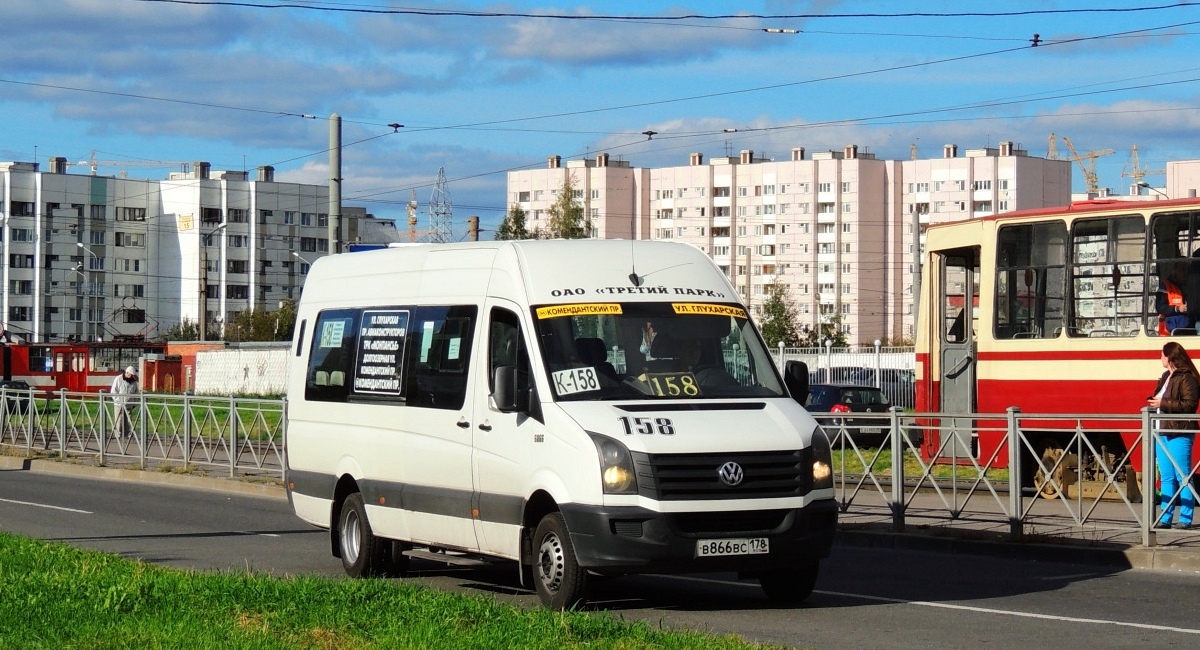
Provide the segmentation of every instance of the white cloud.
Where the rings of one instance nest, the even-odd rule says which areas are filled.
[[[637,24],[591,21],[565,21],[553,19],[536,19],[513,22],[507,30],[493,35],[489,42],[496,52],[506,57],[533,60],[552,65],[659,66],[687,61],[709,59],[729,48],[760,50],[768,47],[771,43],[758,29],[757,25],[745,20],[730,21],[722,25],[743,28],[750,31],[675,23]]]

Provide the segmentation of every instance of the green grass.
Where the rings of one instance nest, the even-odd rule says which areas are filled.
[[[856,451],[848,446],[843,450],[840,446],[833,450],[833,471],[838,474],[862,474],[869,465],[873,474],[877,476],[891,476],[893,463],[891,450],[886,448],[881,451],[875,448],[866,448]],[[927,470],[933,478],[975,482],[979,475],[979,471],[969,464],[952,465],[948,464],[935,464]],[[906,480],[913,480],[922,476],[926,471],[922,466],[915,453],[909,450],[904,453],[904,472]],[[1009,474],[1008,469],[986,469],[985,476],[992,481],[1007,481]]]
[[[0,533],[0,647],[117,650],[165,648],[214,649],[301,649],[330,650],[413,648],[542,648],[558,650],[582,648],[738,649],[767,647],[746,643],[735,637],[668,631],[644,623],[624,621],[608,613],[557,613],[538,608],[525,610],[484,597],[457,595],[394,580],[336,580],[311,577],[280,578],[242,573],[185,572],[127,560],[119,557]]]

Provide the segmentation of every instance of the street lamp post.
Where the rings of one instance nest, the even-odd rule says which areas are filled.
[[[290,251],[292,256],[301,263],[301,284],[303,281],[303,277],[305,274],[302,267],[306,264],[310,266],[313,263],[296,251]],[[288,284],[289,298],[292,294],[292,290],[296,284],[294,278],[291,273],[288,278],[289,286]]]
[[[83,265],[82,262],[69,270],[74,273],[80,277],[81,281],[81,286],[86,288],[87,284],[87,280],[86,276],[82,272]],[[86,334],[90,339],[90,328]],[[65,334],[65,316],[64,318],[64,336]]]
[[[227,227],[228,222],[222,222],[206,234],[202,235],[200,243],[199,316],[198,328],[200,341],[207,341],[207,336],[208,313],[207,306],[207,249],[214,235]],[[223,267],[223,248],[219,260]]]
[[[94,326],[95,320],[92,307],[93,303],[92,297],[94,293],[89,274],[87,285],[88,290],[87,299],[87,313],[88,331],[87,335],[89,341],[93,340],[97,329]],[[103,258],[98,255],[82,242],[77,242],[77,247],[94,258],[100,261],[100,269],[88,269],[90,271],[103,269]],[[83,268],[82,262],[78,267]]]
[[[1139,188],[1147,189],[1161,196],[1165,199],[1171,199],[1168,195],[1156,188],[1145,182],[1140,182],[1135,185]]]

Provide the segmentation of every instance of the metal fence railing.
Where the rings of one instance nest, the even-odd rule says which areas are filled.
[[[893,408],[888,412],[843,414],[813,413],[833,443],[836,498],[843,513],[882,513],[897,533],[912,525],[952,525],[956,522],[985,523],[1015,539],[1066,529],[1135,534],[1144,546],[1156,545],[1156,449],[1161,440],[1156,425],[1163,419],[1189,419],[1180,415],[1160,415],[1147,410],[1131,415],[1065,415],[1025,414],[1014,408],[1003,414],[920,414]],[[97,464],[176,468],[232,477],[282,480],[286,440],[285,400],[153,394],[140,394],[130,406],[129,435],[122,437],[119,418],[124,414],[107,394],[61,392],[49,399],[31,391],[0,389],[0,446],[32,455],[95,459]],[[1190,494],[1197,496],[1197,466],[1176,468]],[[982,454],[976,444],[982,433],[1001,442]],[[864,446],[860,429],[870,429],[878,446]],[[1054,448],[1045,446],[1045,431],[1056,431]],[[920,442],[936,435],[936,446]],[[1111,445],[1116,436],[1129,444]]]
[[[0,446],[23,449],[26,453],[54,455],[64,459],[71,457],[94,457],[99,464],[171,467],[187,470],[202,470],[232,477],[259,476],[277,479],[283,478],[285,429],[284,400],[140,393],[122,409],[110,394],[60,392],[49,399],[33,391],[0,389]]]
[[[1136,533],[1145,547],[1156,545],[1155,524],[1160,496],[1156,492],[1156,449],[1161,443],[1157,422],[1167,419],[1189,419],[1184,415],[1159,415],[1144,409],[1139,415],[1065,415],[1025,414],[1014,408],[1003,414],[915,414],[894,407],[889,413],[855,413],[851,422],[844,415],[813,413],[833,443],[835,488],[842,513],[878,507],[890,512],[893,531],[902,532],[911,521],[969,521],[991,523],[1015,539],[1063,528],[1087,529],[1096,533]],[[972,446],[955,442],[977,440],[980,433],[989,433],[1003,440],[988,454],[971,453]],[[1186,478],[1180,482],[1193,498],[1200,497],[1196,487],[1197,466],[1175,468]],[[885,435],[880,446],[862,446],[858,440],[860,428],[881,429]],[[922,452],[920,441],[936,433],[937,445]],[[1125,448],[1110,448],[1102,441],[1132,440]],[[1054,431],[1055,445],[1046,447],[1046,430]]]

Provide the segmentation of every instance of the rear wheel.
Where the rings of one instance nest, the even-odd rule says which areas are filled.
[[[347,574],[353,577],[393,576],[400,574],[406,566],[409,558],[401,553],[402,549],[399,543],[377,538],[374,534],[368,520],[363,499],[360,493],[355,493],[348,496],[343,504],[337,526],[338,540],[343,567]]]
[[[403,553],[411,549],[411,545],[400,541],[386,540],[381,543],[381,555],[379,559],[378,575],[385,577],[396,578],[407,576],[411,558]]]
[[[553,512],[543,517],[536,530],[533,540],[534,553],[532,570],[535,587],[540,600],[547,607],[558,611],[576,607],[584,603],[588,576],[586,570],[579,566],[570,539],[564,519],[560,513]]]
[[[760,585],[764,592],[771,600],[779,603],[792,604],[801,602],[807,598],[813,591],[818,574],[819,563],[815,561],[796,567],[780,568],[763,573],[760,577]]]

